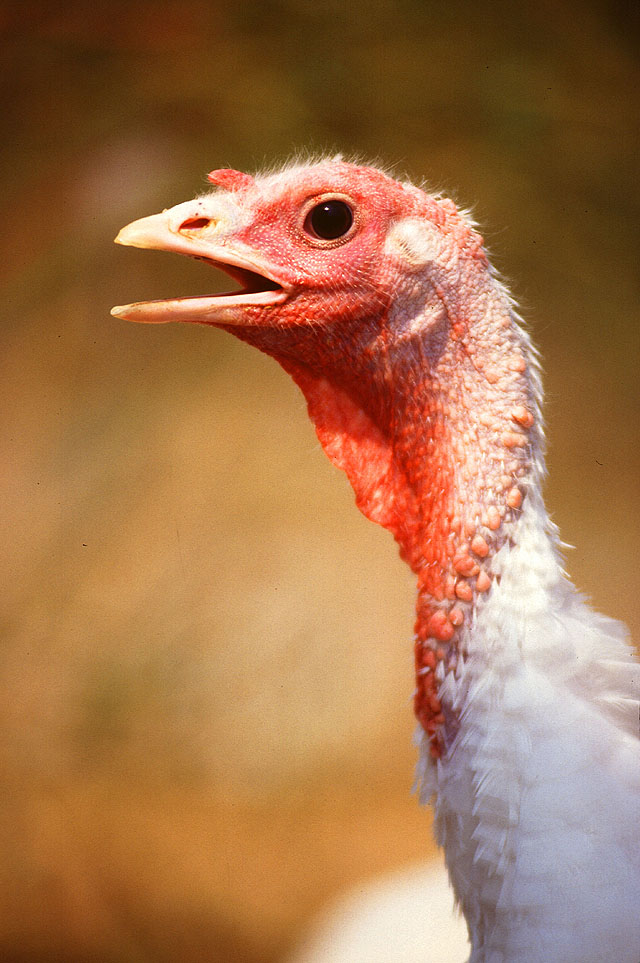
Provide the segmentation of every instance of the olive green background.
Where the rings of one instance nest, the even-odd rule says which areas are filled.
[[[546,374],[551,510],[572,550],[566,564],[581,589],[640,636],[638,541],[638,15],[632,3],[498,3],[264,0],[260,2],[116,2],[106,3],[7,3],[2,8],[2,350],[2,636],[0,647],[0,959],[9,963],[229,963],[276,963],[323,902],[351,883],[433,854],[429,816],[412,795],[411,641],[413,584],[390,536],[357,514],[348,484],[321,453],[300,395],[276,364],[221,332],[193,326],[134,326],[108,316],[114,302],[211,291],[218,280],[207,267],[163,254],[117,249],[111,239],[123,224],[201,192],[210,168],[261,169],[291,157],[328,151],[380,161],[474,209],[495,261],[512,286],[543,354]]]

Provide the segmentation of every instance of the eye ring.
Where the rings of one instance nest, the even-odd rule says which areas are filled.
[[[322,247],[333,247],[343,243],[351,237],[357,225],[357,217],[354,204],[350,199],[344,196],[332,194],[313,198],[305,208],[303,215],[302,228],[305,238]]]

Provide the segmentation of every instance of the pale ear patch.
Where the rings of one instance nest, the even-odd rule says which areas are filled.
[[[385,246],[385,252],[400,259],[408,265],[418,268],[438,259],[444,250],[444,239],[438,229],[426,219],[408,218],[396,222],[392,225],[387,235]]]

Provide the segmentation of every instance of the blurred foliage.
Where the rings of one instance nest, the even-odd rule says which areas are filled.
[[[381,161],[474,207],[496,261],[513,285],[546,359],[550,448],[549,502],[566,539],[580,547],[568,564],[579,585],[603,608],[640,631],[637,555],[638,407],[638,6],[628,2],[498,3],[272,0],[226,4],[201,0],[38,3],[5,3],[0,11],[4,220],[2,362],[5,462],[1,671],[0,747],[5,789],[0,815],[0,958],[9,963],[155,961],[271,963],[289,946],[311,912],[342,885],[430,853],[428,817],[411,797],[410,644],[412,585],[388,535],[358,517],[346,482],[321,455],[298,393],[273,363],[216,331],[128,326],[108,318],[111,303],[190,292],[211,280],[204,266],[113,247],[111,240],[122,223],[192,196],[212,167],[261,168],[298,154],[334,151]]]

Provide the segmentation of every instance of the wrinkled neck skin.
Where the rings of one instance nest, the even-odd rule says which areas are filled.
[[[515,320],[508,294],[492,274],[482,248],[474,243],[464,257],[407,275],[395,286],[391,297],[368,317],[343,318],[334,324],[245,329],[239,336],[275,356],[303,390],[320,440],[330,458],[349,475],[359,508],[367,517],[389,529],[399,543],[401,555],[418,577],[418,595],[415,634],[416,679],[415,710],[434,760],[444,758],[459,729],[459,713],[437,694],[443,680],[466,657],[466,638],[477,604],[490,593],[494,578],[493,559],[506,540],[513,539],[529,490],[538,486],[541,467],[537,368],[527,338]],[[459,291],[465,290],[467,301],[459,301]]]

